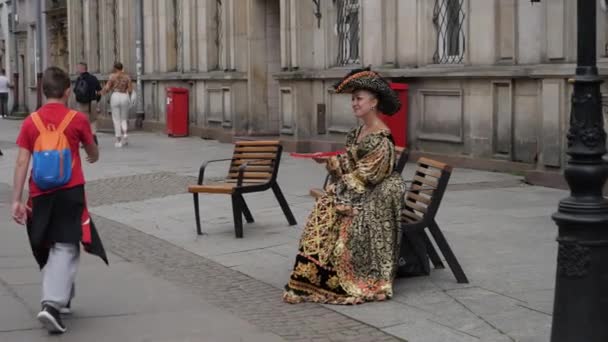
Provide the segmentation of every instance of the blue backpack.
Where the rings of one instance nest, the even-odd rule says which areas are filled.
[[[64,132],[67,127],[76,115],[77,111],[70,111],[65,117],[57,128],[52,125],[45,126],[37,112],[32,113],[31,117],[33,122],[40,133],[35,142],[34,146],[33,159],[32,178],[35,184],[42,190],[47,190],[59,187],[68,184],[71,178],[73,164],[71,151],[69,142]]]

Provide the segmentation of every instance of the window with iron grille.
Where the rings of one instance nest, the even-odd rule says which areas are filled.
[[[360,7],[359,0],[334,0],[337,12],[337,24],[338,46],[337,65],[344,65],[355,64],[359,63],[359,48],[360,32],[359,9]]]
[[[437,34],[437,43],[435,52],[433,58],[434,63],[445,64],[453,64],[462,63],[464,58],[465,46],[464,24],[465,14],[463,9],[465,0],[435,0],[435,4],[433,14],[433,21]]]

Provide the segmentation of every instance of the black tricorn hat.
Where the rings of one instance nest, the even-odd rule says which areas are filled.
[[[374,93],[378,98],[378,110],[385,115],[392,115],[399,111],[401,104],[396,92],[392,90],[388,82],[375,72],[369,67],[359,69],[355,69],[348,73],[344,78],[334,85],[336,93],[348,93],[363,89]]]

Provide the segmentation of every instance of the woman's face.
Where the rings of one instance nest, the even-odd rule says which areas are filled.
[[[356,117],[360,118],[364,117],[374,110],[377,106],[378,101],[374,94],[366,90],[357,90],[352,93],[351,103],[353,111]]]

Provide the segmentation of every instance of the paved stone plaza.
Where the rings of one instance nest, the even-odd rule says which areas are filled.
[[[114,149],[111,135],[100,134],[101,158],[99,163],[86,166],[88,200],[96,222],[110,255],[110,268],[90,256],[84,256],[78,279],[78,295],[73,305],[75,313],[67,322],[69,333],[59,339],[49,337],[34,318],[38,308],[40,278],[28,246],[24,231],[10,220],[10,187],[16,152],[14,142],[20,122],[4,120],[0,122],[0,193],[0,341],[140,341],[409,341],[414,342],[459,341],[547,341],[550,329],[556,256],[556,227],[549,217],[567,192],[522,184],[519,176],[461,169],[455,170],[438,215],[438,222],[472,283],[457,284],[449,269],[431,271],[431,276],[396,280],[394,300],[357,306],[291,305],[281,303],[281,290],[289,275],[301,230],[313,202],[307,190],[322,183],[324,169],[313,163],[284,155],[278,180],[298,222],[298,226],[289,227],[271,192],[244,196],[257,222],[244,225],[244,239],[235,239],[229,198],[221,195],[200,196],[204,236],[196,237],[191,195],[186,194],[186,185],[194,181],[202,160],[229,157],[232,146],[198,138],[171,139],[158,134],[136,133],[130,135],[130,146],[125,149]],[[220,179],[226,171],[226,164],[216,164],[209,169],[206,176],[209,180]],[[414,164],[409,163],[403,175],[407,178],[412,175]]]

